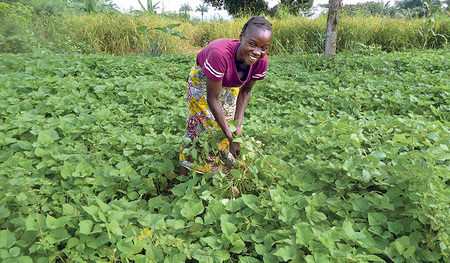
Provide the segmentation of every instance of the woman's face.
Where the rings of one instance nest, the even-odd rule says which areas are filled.
[[[249,27],[240,37],[241,43],[237,51],[236,57],[237,63],[244,63],[248,65],[252,65],[260,59],[264,58],[271,43],[272,39],[272,32],[261,28],[253,27]]]

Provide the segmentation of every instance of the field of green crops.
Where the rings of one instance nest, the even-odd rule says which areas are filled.
[[[0,54],[0,216],[0,262],[243,262],[449,262],[450,258],[450,53],[447,49],[405,53],[338,54],[334,60],[324,61],[320,55],[282,55],[271,57],[266,79],[256,84],[244,120],[244,167],[228,174],[178,176],[178,154],[186,118],[185,96],[187,75],[194,61],[194,56],[144,57],[136,56],[122,57],[93,55],[85,56],[34,54]]]

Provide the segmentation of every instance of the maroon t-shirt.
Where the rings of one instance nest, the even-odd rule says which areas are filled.
[[[240,87],[251,80],[261,80],[265,78],[268,62],[268,57],[266,56],[262,59],[258,60],[255,64],[251,65],[248,75],[245,81],[240,80],[236,69],[235,58],[237,50],[239,46],[239,40],[225,39],[220,39],[210,42],[197,56],[197,64],[202,68],[202,72],[208,77],[216,81],[222,81],[222,87]]]

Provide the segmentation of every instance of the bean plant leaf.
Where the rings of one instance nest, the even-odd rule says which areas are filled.
[[[204,209],[204,207],[201,200],[196,201],[190,200],[183,205],[183,207],[180,212],[182,216],[188,219],[189,220],[193,220],[195,216],[199,215],[199,214],[203,213]]]
[[[366,211],[370,208],[370,204],[368,200],[363,197],[359,197],[352,199],[351,202],[355,211],[365,212]]]
[[[89,235],[90,234],[94,223],[90,220],[84,220],[79,223],[80,231],[81,234]]]
[[[16,238],[14,234],[7,229],[0,232],[0,248],[11,248],[16,242]]]
[[[49,215],[47,215],[46,222],[47,227],[50,229],[54,229],[58,228],[63,227],[73,218],[69,216],[58,217],[60,218],[55,218]]]
[[[239,259],[239,263],[258,263],[261,262],[257,259],[252,257],[247,256],[243,256],[245,257],[242,257]]]
[[[10,214],[10,212],[8,208],[6,207],[4,206],[6,205],[1,205],[0,208],[0,219],[7,218]]]
[[[298,225],[297,227],[296,234],[296,243],[303,246],[307,246],[310,241],[313,240],[314,236],[309,226]]]
[[[368,218],[370,226],[381,225],[385,224],[387,220],[387,216],[383,214],[374,212],[370,212],[372,213],[368,213]]]
[[[233,224],[229,222],[222,222],[221,225],[221,229],[225,236],[229,236],[237,231],[237,227]]]
[[[282,246],[276,250],[274,254],[275,255],[282,258],[284,262],[285,261],[288,261],[292,259],[295,259],[297,255],[297,249],[293,246]]]

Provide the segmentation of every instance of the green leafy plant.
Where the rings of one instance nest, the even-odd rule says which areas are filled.
[[[168,48],[168,44],[166,34],[171,34],[169,35],[175,36],[181,39],[188,39],[179,32],[173,29],[174,28],[179,26],[182,24],[173,24],[163,27],[158,27],[152,28],[162,33],[156,34],[152,40],[150,37],[148,32],[152,29],[150,29],[145,26],[138,27],[137,30],[145,33],[146,40],[145,45],[140,45],[138,41],[135,39],[136,42],[139,46],[142,52],[146,55],[159,56]]]
[[[0,54],[0,165],[0,262],[190,262],[448,262],[450,254],[449,174],[450,154],[450,95],[450,58],[447,50],[385,53],[379,52],[343,53],[332,61],[324,61],[319,53],[273,57],[265,81],[258,82],[246,111],[240,141],[242,166],[228,174],[178,175],[180,146],[186,123],[186,77],[192,65],[192,56],[135,56],[20,54]]]
[[[138,1],[140,5],[143,10],[148,12],[151,13],[156,13],[157,8],[158,10],[158,4],[161,2],[155,2],[157,3],[153,4],[152,0],[147,0],[147,8],[142,4],[141,0],[138,0]]]

